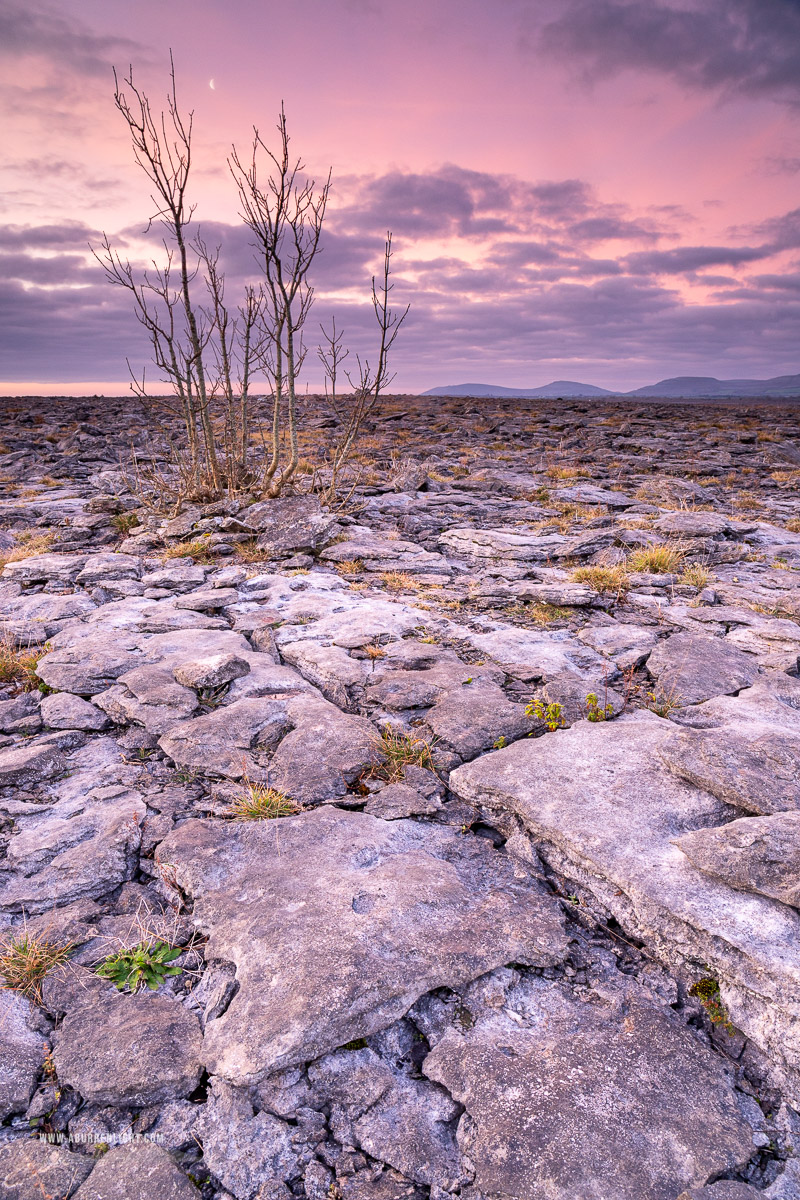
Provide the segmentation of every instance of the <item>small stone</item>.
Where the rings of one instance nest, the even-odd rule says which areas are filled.
[[[41,703],[41,714],[44,724],[54,729],[73,729],[87,731],[98,731],[106,728],[110,723],[108,716],[93,704],[69,693],[56,693],[44,697]]]
[[[182,663],[172,669],[177,682],[186,688],[201,689],[218,687],[249,674],[251,668],[247,661],[233,654],[219,654]]]

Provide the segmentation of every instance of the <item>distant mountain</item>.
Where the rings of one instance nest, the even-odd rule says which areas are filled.
[[[625,394],[633,396],[679,398],[721,398],[732,397],[753,398],[761,396],[800,396],[800,374],[780,376],[765,380],[739,379],[720,380],[713,377],[674,377]]]
[[[566,381],[556,381],[536,389],[512,389],[491,385],[469,383],[435,388],[422,394],[426,396],[440,396],[488,398],[567,398],[612,395],[609,391],[592,385]]]
[[[713,377],[675,377],[628,392],[613,392],[593,385],[561,380],[533,389],[513,389],[492,385],[470,383],[434,388],[421,394],[428,396],[535,399],[540,398],[583,398],[614,395],[639,397],[701,399],[725,398],[790,397],[800,396],[800,374],[775,377],[767,380],[739,379],[720,380]]]

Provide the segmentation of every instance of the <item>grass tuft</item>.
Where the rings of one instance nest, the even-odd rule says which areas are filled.
[[[614,594],[618,600],[626,595],[630,587],[627,569],[621,565],[608,567],[600,566],[586,566],[577,568],[572,572],[571,579],[575,582],[584,583],[600,595],[607,594]]]
[[[165,562],[173,559],[189,557],[201,563],[211,563],[212,559],[207,538],[200,538],[189,541],[181,542],[167,548],[161,556]]]
[[[39,647],[18,648],[12,638],[6,633],[0,636],[0,685],[14,683],[20,684],[25,691],[32,691],[45,686],[35,673],[39,661],[50,649],[49,643]]]
[[[627,566],[630,571],[656,574],[676,574],[681,568],[686,554],[680,547],[666,544],[643,547],[636,550],[628,557]]]
[[[294,815],[301,811],[301,806],[278,789],[247,781],[241,795],[235,798],[227,807],[226,815],[233,820],[268,820]]]
[[[41,986],[48,973],[67,961],[74,948],[71,943],[61,944],[48,940],[43,934],[33,934],[24,929],[21,933],[7,935],[0,939],[0,974],[7,989],[18,991],[37,1003],[41,1003]]]
[[[407,734],[386,726],[382,731],[377,748],[384,761],[373,772],[393,783],[404,779],[406,766],[412,765],[434,771],[431,743],[412,734]]]
[[[0,571],[7,563],[19,561],[48,552],[53,544],[56,536],[52,533],[37,533],[31,530],[26,530],[17,535],[17,544],[10,549],[0,553]]]

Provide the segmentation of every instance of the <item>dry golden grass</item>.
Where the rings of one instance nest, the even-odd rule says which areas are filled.
[[[399,592],[402,591],[418,591],[421,586],[418,580],[409,573],[400,571],[388,571],[380,574],[379,577],[383,586],[386,590]]]
[[[774,481],[780,484],[795,484],[800,483],[800,469],[787,469],[772,472],[770,478]]]
[[[600,566],[587,566],[576,568],[572,573],[571,578],[574,582],[583,583],[590,587],[600,595],[613,594],[618,600],[629,592],[630,584],[626,568],[621,565],[608,567]]]
[[[786,526],[787,531],[792,532],[800,532],[800,518],[792,518],[786,522]]]
[[[272,787],[246,781],[243,792],[228,805],[225,815],[234,820],[258,820],[273,819],[298,814],[302,807],[282,792]]]
[[[699,591],[707,587],[711,581],[712,576],[708,569],[698,563],[685,567],[678,579],[679,583],[685,585],[694,587]]]
[[[45,553],[51,549],[56,536],[51,533],[37,533],[30,529],[19,534],[17,544],[9,550],[0,552],[0,570],[8,563],[19,561]]]
[[[546,473],[550,479],[566,481],[588,476],[589,472],[577,467],[571,466],[551,465],[546,468]]]
[[[169,547],[161,554],[164,562],[179,558],[185,558],[190,557],[199,563],[209,563],[213,561],[207,538],[200,538],[179,543]]]
[[[364,567],[363,561],[359,559],[351,559],[349,560],[343,560],[335,564],[335,570],[342,575],[352,575],[359,574],[363,571]]]
[[[662,544],[639,548],[629,556],[626,564],[628,569],[635,572],[641,572],[659,575],[664,574],[676,574],[681,568],[686,554],[678,545]]]
[[[25,691],[35,690],[41,682],[35,672],[39,659],[49,651],[49,643],[42,647],[18,648],[8,634],[1,634],[0,639],[0,684],[19,683]]]
[[[375,748],[383,761],[373,770],[373,774],[392,782],[398,782],[404,778],[406,766],[412,765],[433,770],[432,747],[430,743],[412,734],[406,734],[385,726]]]
[[[255,539],[236,544],[236,555],[240,561],[248,563],[259,562],[265,559],[266,555],[264,551],[259,549]]]

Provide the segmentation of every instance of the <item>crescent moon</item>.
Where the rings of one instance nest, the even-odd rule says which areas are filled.
[[[209,86],[211,90],[215,90],[215,84],[214,79],[210,79]]]

